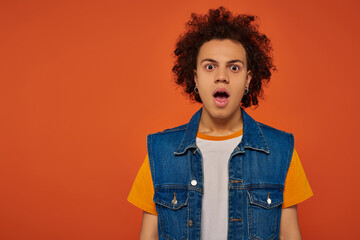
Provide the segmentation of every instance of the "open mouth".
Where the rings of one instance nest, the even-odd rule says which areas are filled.
[[[217,92],[214,94],[214,98],[215,98],[220,101],[223,101],[229,97],[229,95],[225,92]]]
[[[214,91],[213,96],[215,104],[219,107],[222,107],[226,105],[230,96],[230,95],[227,89],[223,88],[219,88]]]

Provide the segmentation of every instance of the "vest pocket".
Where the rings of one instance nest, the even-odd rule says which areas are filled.
[[[250,239],[265,240],[275,239],[279,229],[281,212],[281,206],[283,202],[283,188],[258,188],[256,189],[251,189],[247,191],[249,197],[248,214],[248,219],[249,233]]]
[[[168,239],[184,239],[187,237],[188,195],[188,190],[187,186],[172,185],[170,186],[163,186],[155,188],[154,201],[155,202],[158,215],[158,222],[161,234],[163,238]]]

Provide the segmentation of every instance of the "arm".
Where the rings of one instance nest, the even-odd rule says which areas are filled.
[[[158,240],[158,231],[157,220],[157,216],[143,211],[143,215],[141,228],[140,233],[140,240]]]
[[[299,226],[298,221],[297,209],[297,205],[295,205],[290,207],[282,209],[280,227],[280,233],[279,238],[282,240],[301,240],[301,235]]]

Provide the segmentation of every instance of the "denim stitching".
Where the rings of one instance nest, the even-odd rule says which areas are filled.
[[[162,231],[161,236],[166,239],[169,240],[177,240],[165,234],[165,231],[161,214],[161,211],[159,211],[159,217],[158,221],[160,225],[160,227]],[[162,204],[163,203],[160,199],[159,201],[154,200],[155,203],[160,206],[168,208],[174,210],[178,210],[183,207],[188,205],[188,201],[189,195],[187,195],[186,198],[186,202],[182,205],[177,208],[173,208],[166,205]]]
[[[186,235],[188,239],[190,239],[189,232],[189,224],[187,224],[189,222],[190,216],[190,201],[191,203],[190,198],[190,194],[188,191],[188,205],[187,210],[186,221],[185,225],[186,224]]]
[[[147,147],[149,162],[151,173],[152,178],[153,182],[157,182],[155,181],[156,171],[154,165],[153,158],[152,143],[151,145],[152,139],[152,135],[148,135],[147,138]]]
[[[189,124],[185,124],[177,127],[166,129],[165,130],[153,133],[150,135],[160,135],[168,133],[172,133],[178,131],[183,131],[187,129],[187,125]]]
[[[291,145],[290,149],[287,162],[286,169],[286,173],[288,172],[292,158],[292,157],[294,150],[294,137],[292,133],[289,137],[290,137],[290,147]],[[285,173],[285,177],[286,179],[286,175]]]
[[[249,197],[249,202],[250,204],[248,206],[248,223],[249,235],[250,239],[264,240],[261,237],[254,235],[252,228],[251,213],[252,212],[251,209],[255,207],[252,206],[257,206],[266,209],[268,209],[277,208],[282,204],[277,204],[280,203],[278,202],[270,205],[272,206],[268,208],[264,206],[256,204],[257,203],[260,201],[253,200],[248,190],[247,193]],[[276,225],[275,223],[271,231],[275,233],[269,238],[267,238],[267,240],[271,240],[276,238]],[[279,209],[275,209],[276,213],[276,220],[277,218],[279,213]],[[279,205],[274,206],[275,204]]]
[[[249,149],[260,151],[268,154],[271,152],[263,149],[257,148],[250,146],[245,146],[244,144],[244,148]]]
[[[260,122],[256,122],[262,127],[269,128],[270,129],[284,133],[288,134],[292,134],[291,133],[278,129],[265,124]]]
[[[284,186],[283,184],[272,184],[264,183],[262,184],[248,184],[244,185],[248,190],[255,189],[270,188],[279,189],[277,190],[281,190],[285,187]]]

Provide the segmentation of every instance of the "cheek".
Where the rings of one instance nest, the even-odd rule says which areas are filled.
[[[243,96],[243,94],[245,90],[245,83],[243,82],[242,84],[238,84],[232,88],[232,96],[235,98],[239,98],[240,100]]]
[[[212,82],[212,81],[216,75],[216,72],[211,72],[203,70],[199,70],[197,73],[197,78],[200,83],[200,81],[203,82]]]
[[[209,95],[210,88],[204,84],[199,83],[198,85],[198,89],[199,93],[200,94],[202,98],[206,98],[210,96]]]
[[[200,97],[204,100],[210,98],[212,98],[211,92],[212,90],[211,85],[207,84],[206,83],[206,82],[200,80],[202,79],[197,79],[200,81],[198,81],[198,85],[197,85]]]
[[[208,82],[206,77],[203,74],[199,73],[198,74],[196,78],[196,82],[198,86],[198,87],[205,88],[206,88]]]

